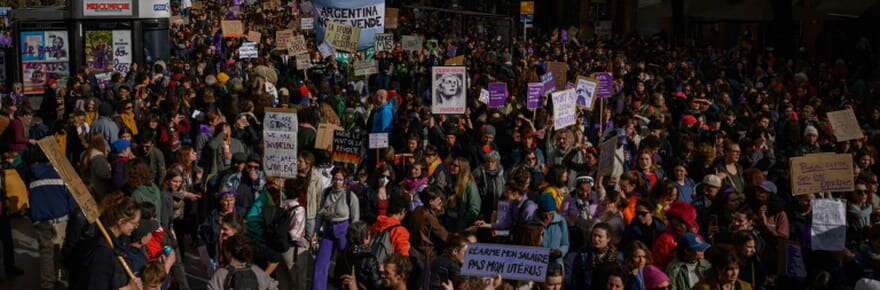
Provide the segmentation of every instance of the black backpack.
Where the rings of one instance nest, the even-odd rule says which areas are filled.
[[[223,290],[259,290],[259,282],[256,273],[252,270],[250,265],[240,269],[230,266],[225,267],[228,271],[226,278],[223,285]]]
[[[381,264],[384,263],[388,256],[390,256],[393,252],[392,230],[402,225],[397,225],[393,225],[385,229],[371,239],[370,244],[370,251],[375,258],[376,256],[376,261]]]
[[[273,205],[264,205],[262,209],[262,213],[264,225],[264,240],[269,248],[280,253],[286,252],[292,245],[291,238],[288,230],[290,226],[292,215],[291,213],[302,207],[298,205],[287,209],[283,209]]]

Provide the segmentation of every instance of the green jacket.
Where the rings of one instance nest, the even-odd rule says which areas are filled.
[[[163,207],[162,194],[158,187],[153,184],[149,184],[151,185],[140,186],[134,189],[131,195],[132,199],[140,203],[144,202],[148,202],[152,204],[155,208],[155,216],[161,220],[164,216]]]
[[[691,288],[688,282],[687,266],[685,262],[681,261],[676,256],[667,267],[666,272],[670,280],[670,286],[669,290],[690,290]],[[705,259],[700,259],[697,263],[696,271],[698,276],[698,281],[702,281],[706,279],[710,273],[711,267],[711,263]]]
[[[263,234],[264,230],[263,226],[264,222],[262,214],[262,208],[267,205],[271,206],[275,206],[279,203],[273,199],[267,190],[261,190],[259,193],[257,198],[252,206],[248,211],[246,216],[246,220],[248,235],[251,239],[260,241],[264,240]],[[281,200],[284,200],[285,198],[282,192]]]
[[[466,186],[460,202],[458,205],[458,217],[456,225],[456,229],[459,231],[463,230],[474,224],[477,219],[480,212],[481,205],[481,201],[478,189],[475,183],[471,182]]]

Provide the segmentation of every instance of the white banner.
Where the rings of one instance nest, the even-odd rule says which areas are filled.
[[[389,147],[389,133],[370,133],[369,138],[368,149],[380,149]]]
[[[375,44],[375,48],[377,52],[386,51],[392,51],[395,45],[394,40],[394,35],[390,33],[383,33],[381,34],[376,34]]]
[[[811,201],[812,211],[811,244],[812,250],[840,251],[845,249],[846,233],[847,228],[845,203],[843,201],[831,199],[814,199]]]
[[[329,22],[334,22],[355,27],[360,29],[360,36],[358,40],[358,50],[365,49],[374,46],[375,34],[384,32],[385,20],[385,0],[349,0],[345,1],[323,0],[315,0],[313,3],[317,13],[316,17],[315,32],[319,42],[323,40],[325,27]]]
[[[257,44],[254,42],[244,42],[239,49],[239,59],[253,58],[257,58],[258,57],[258,53]]]

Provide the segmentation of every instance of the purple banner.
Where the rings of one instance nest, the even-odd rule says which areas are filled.
[[[574,86],[576,85],[571,82],[567,82],[566,85],[565,89],[570,89],[576,87]]]
[[[529,83],[528,82],[527,105],[527,109],[535,109],[541,107],[542,98],[544,94],[544,84],[537,82]]]
[[[614,85],[613,84],[613,77],[611,73],[605,72],[595,73],[595,79],[599,82],[597,90],[596,98],[604,98],[611,97],[613,94]]]
[[[555,91],[556,90],[555,83],[556,85],[556,80],[552,73],[553,72],[548,72],[546,73],[540,77],[544,87],[544,91],[543,94],[551,93]]]
[[[489,98],[489,106],[495,108],[504,106],[506,103],[508,95],[507,84],[502,82],[496,82],[488,84]]]

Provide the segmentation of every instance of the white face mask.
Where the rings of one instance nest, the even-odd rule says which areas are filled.
[[[382,177],[378,180],[380,188],[388,184],[389,180],[387,177]]]

